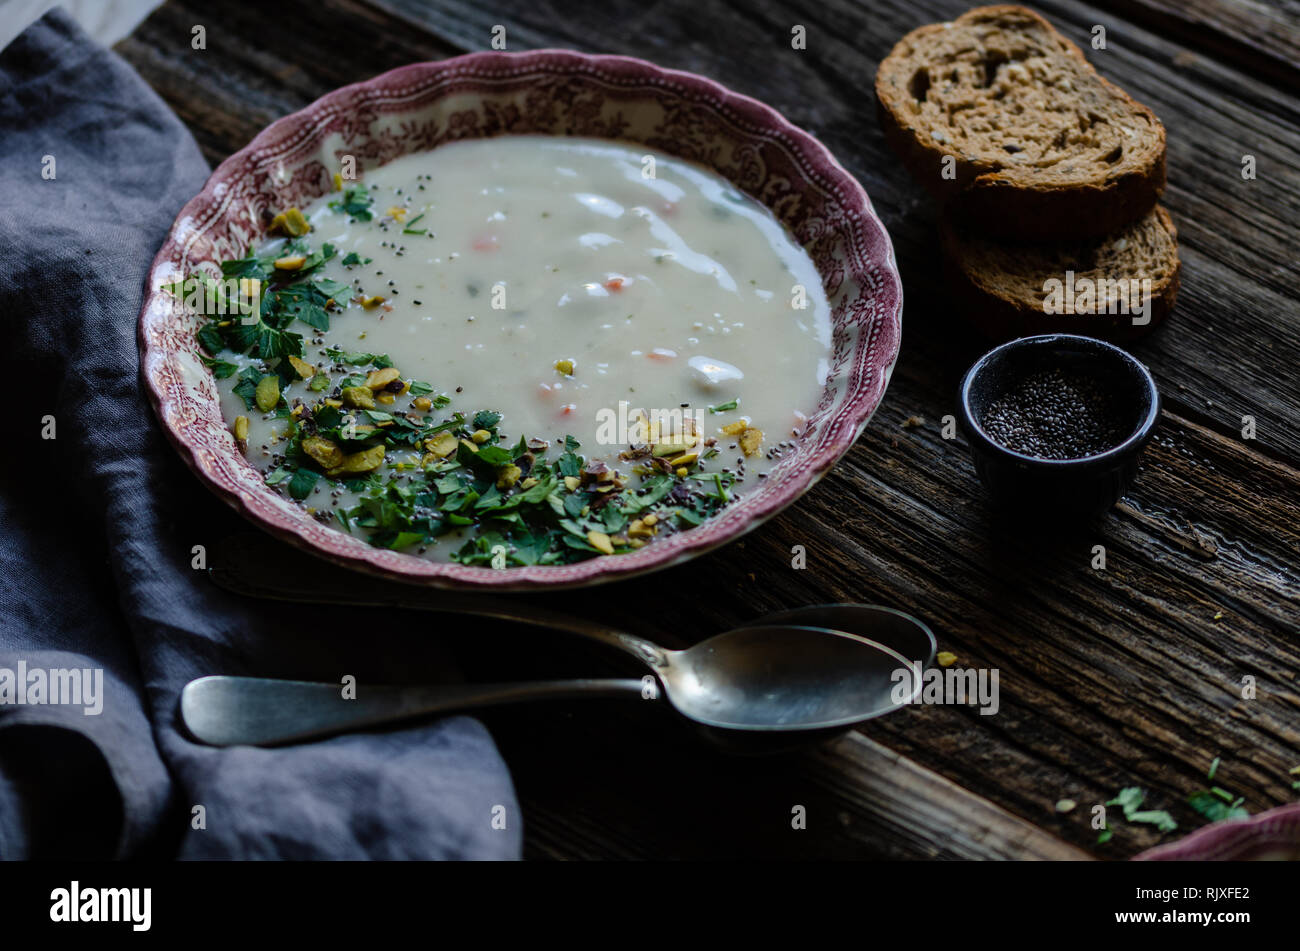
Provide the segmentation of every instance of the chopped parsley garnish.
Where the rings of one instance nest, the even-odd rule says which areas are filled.
[[[1168,832],[1177,829],[1177,823],[1166,810],[1141,810],[1146,794],[1139,787],[1126,787],[1119,792],[1115,798],[1106,802],[1106,806],[1120,806],[1126,822],[1155,825],[1159,832]],[[1113,838],[1113,831],[1107,823],[1100,833],[1097,840],[1098,844],[1103,844]]]
[[[1205,776],[1209,787],[1194,791],[1187,798],[1188,805],[1197,813],[1210,822],[1250,818],[1251,812],[1244,807],[1245,798],[1213,783],[1219,772],[1221,757],[1214,757]],[[1153,824],[1162,832],[1173,831],[1178,826],[1167,811],[1140,810],[1145,794],[1136,787],[1127,787],[1106,805],[1120,805],[1128,822]],[[1110,840],[1114,832],[1106,826],[1098,837],[1099,844]],[[1298,766],[1292,773],[1300,773]]]
[[[198,330],[197,339],[213,360],[223,349],[271,360],[302,355],[302,334],[289,329],[296,320],[322,332],[330,328],[330,313],[350,290],[347,285],[319,275],[320,266],[335,256],[337,250],[327,242],[314,251],[299,237],[286,242],[274,251],[255,256],[251,250],[242,258],[224,261],[221,265],[222,276],[240,286],[239,296],[232,298],[216,280],[195,277],[167,288],[192,310],[207,317],[207,322]],[[221,379],[232,374],[224,360],[209,364]],[[290,268],[277,267],[277,262],[287,261],[297,266]]]
[[[1140,810],[1146,794],[1137,787],[1126,787],[1115,798],[1109,801],[1106,805],[1118,805],[1122,808],[1126,821],[1133,823],[1142,823],[1155,825],[1162,832],[1172,831],[1177,828],[1177,824],[1166,810]]]
[[[345,188],[340,198],[330,202],[328,207],[332,210],[339,211],[352,217],[359,221],[369,221],[374,217],[371,208],[374,199],[366,185],[362,184],[356,184]]]
[[[430,382],[402,378],[389,355],[327,347],[320,350],[324,366],[303,360],[303,334],[291,328],[300,322],[319,334],[330,330],[332,313],[348,309],[354,288],[324,276],[320,268],[338,254],[328,242],[313,250],[305,238],[308,226],[298,211],[293,236],[270,251],[221,262],[222,283],[209,278],[168,288],[180,298],[186,285],[201,295],[218,295],[225,306],[209,316],[198,332],[202,360],[219,379],[234,378],[233,391],[250,411],[283,421],[265,483],[295,500],[321,499],[328,507],[307,509],[380,547],[404,551],[436,543],[456,545],[449,557],[465,565],[548,565],[629,553],[659,537],[695,527],[733,501],[734,473],[704,470],[717,453],[697,433],[663,454],[650,445],[631,446],[619,454],[630,474],[580,455],[581,444],[570,434],[554,450],[542,439],[507,441],[500,430],[503,414],[493,409],[440,414],[453,400]],[[330,206],[364,221],[372,219],[370,192],[360,184],[346,189]],[[227,350],[254,359],[243,367],[221,357]],[[352,251],[339,262],[345,266],[370,263]],[[712,410],[735,409],[734,400]]]
[[[204,355],[199,355],[202,362],[213,371],[213,374],[216,379],[224,379],[233,375],[237,372],[238,368],[236,364],[227,361],[211,358]]]
[[[1188,796],[1188,803],[1196,812],[1212,822],[1227,819],[1249,818],[1250,812],[1243,807],[1244,797],[1236,797],[1216,785],[1207,790],[1199,790]]]
[[[289,436],[283,464],[265,477],[268,485],[285,487],[291,497],[301,500],[320,489],[344,487],[358,494],[357,504],[337,509],[333,517],[349,531],[359,531],[375,546],[400,550],[428,544],[452,532],[464,531],[466,538],[450,556],[461,564],[498,566],[562,564],[596,556],[631,552],[658,535],[692,528],[727,504],[734,474],[717,472],[683,478],[655,467],[648,452],[637,480],[617,477],[603,462],[590,463],[576,451],[579,443],[568,436],[559,452],[548,458],[547,444],[522,439],[510,446],[500,441],[501,413],[486,409],[468,417],[458,413],[441,422],[383,410],[352,410],[322,402],[306,414],[288,416]]]
[[[1218,785],[1210,785],[1208,789],[1194,791],[1188,798],[1188,803],[1196,812],[1212,822],[1228,819],[1240,819],[1250,817],[1250,812],[1242,806],[1246,798],[1238,796]],[[1221,758],[1216,756],[1212,761],[1206,775],[1207,782],[1212,782],[1218,774]]]
[[[242,398],[247,409],[252,410],[256,408],[256,387],[263,375],[257,368],[252,366],[246,368],[238,375],[238,381],[233,389],[234,393]]]
[[[362,352],[350,352],[334,347],[324,349],[324,354],[336,363],[346,364],[360,367],[372,365],[378,368],[387,368],[393,366],[393,362],[389,356],[381,354],[374,354]]]
[[[725,403],[709,406],[709,413],[716,414],[736,410],[739,404],[738,399],[733,399]]]

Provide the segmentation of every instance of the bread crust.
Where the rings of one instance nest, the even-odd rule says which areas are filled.
[[[885,138],[910,173],[940,202],[946,213],[993,235],[1028,240],[1062,240],[1100,236],[1146,215],[1156,204],[1166,184],[1166,132],[1152,111],[1096,72],[1081,50],[1036,12],[1012,4],[971,9],[949,25],[940,23],[917,28],[899,41],[877,70],[875,85],[879,115]],[[1089,182],[1029,182],[1012,180],[1007,170],[967,156],[952,146],[938,143],[912,120],[910,89],[901,81],[916,42],[934,33],[960,28],[975,21],[1001,17],[1029,19],[1041,27],[1060,46],[1059,52],[1074,59],[1122,107],[1145,118],[1159,141],[1148,161],[1137,168]],[[955,178],[945,179],[941,173],[949,156]]]
[[[1132,341],[1147,335],[1168,318],[1175,306],[1181,278],[1181,261],[1177,252],[1177,228],[1163,206],[1156,206],[1154,214],[1173,242],[1173,268],[1171,274],[1158,285],[1152,288],[1150,322],[1144,325],[1134,325],[1130,314],[1045,314],[1040,304],[998,293],[971,271],[960,246],[957,223],[951,218],[942,219],[940,226],[944,276],[950,293],[963,318],[968,320],[987,336],[1000,341],[1023,336],[1060,332],[1092,336],[1122,342]],[[1044,279],[1058,275],[1045,273]]]

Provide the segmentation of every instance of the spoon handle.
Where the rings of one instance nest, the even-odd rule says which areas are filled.
[[[657,699],[658,690],[646,690],[642,679],[582,679],[478,685],[461,684],[404,686],[362,685],[355,688],[355,698],[345,699],[343,686],[336,684],[231,676],[208,676],[189,682],[181,693],[181,713],[184,724],[197,741],[216,746],[276,744],[307,739],[426,715],[535,700],[604,697]]]
[[[653,642],[596,622],[571,616],[532,604],[512,601],[509,597],[468,596],[446,591],[427,593],[339,569],[327,564],[286,559],[283,546],[261,536],[242,534],[227,538],[216,546],[209,577],[219,586],[242,595],[274,600],[354,606],[375,606],[469,615],[509,621],[574,634],[626,652],[654,669],[666,666],[669,652]]]

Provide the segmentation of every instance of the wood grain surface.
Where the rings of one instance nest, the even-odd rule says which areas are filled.
[[[948,304],[940,274],[932,206],[883,145],[870,86],[877,63],[908,29],[961,14],[962,2],[703,2],[699,0],[497,3],[474,0],[287,0],[268,18],[265,4],[224,3],[220,20],[199,0],[171,0],[117,47],[181,116],[215,164],[269,123],[333,88],[409,62],[488,48],[493,25],[506,26],[509,50],[556,46],[633,55],[703,74],[765,101],[822,139],[865,186],[894,239],[906,292],[903,352],[882,408],[850,454],[804,499],[741,543],[654,577],[540,601],[688,643],[772,609],[834,601],[881,603],[909,610],[929,623],[960,665],[999,670],[1002,706],[990,717],[972,707],[916,706],[817,751],[771,760],[729,760],[639,711],[560,708],[486,717],[511,765],[526,812],[526,854],[535,857],[1072,857],[1123,858],[1204,824],[1185,802],[1220,756],[1217,783],[1243,795],[1252,812],[1297,799],[1288,770],[1300,763],[1300,404],[1297,223],[1300,218],[1300,17],[1293,2],[1264,7],[1243,0],[1046,2],[1034,6],[1083,47],[1100,71],[1157,112],[1169,132],[1169,186],[1164,199],[1179,229],[1184,285],[1170,323],[1133,349],[1160,381],[1166,409],[1134,490],[1100,523],[1080,531],[1007,525],[989,513],[963,441],[941,438],[961,373],[987,346]],[[1130,784],[1147,790],[1147,807],[1170,810],[1181,826],[1175,834],[1116,822],[1112,841],[1097,846],[1089,809]],[[512,639],[511,663],[526,673],[582,675],[607,664],[584,647],[533,638]],[[502,651],[480,642],[461,646],[468,675],[499,674]],[[791,832],[790,808],[807,806],[808,830]],[[190,28],[208,26],[208,50],[190,49]],[[1106,50],[1087,46],[1094,24],[1106,26]],[[807,50],[790,48],[793,25],[807,27]],[[791,546],[806,546],[807,568],[791,568]],[[1257,178],[1241,178],[1244,155],[1256,157]],[[1106,547],[1106,569],[1092,568],[1094,545]],[[1256,419],[1256,438],[1242,439],[1243,416]],[[1053,808],[1064,797],[1080,804],[1067,814]],[[646,604],[679,606],[650,616]]]

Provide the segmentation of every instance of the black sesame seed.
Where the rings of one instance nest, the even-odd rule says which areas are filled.
[[[1043,459],[1062,460],[1083,458],[1101,453],[1121,443],[1128,434],[1123,411],[1109,392],[1092,377],[1055,368],[1030,374],[1014,382],[987,406],[979,420],[980,427],[996,442],[1015,452]]]

